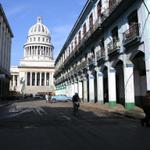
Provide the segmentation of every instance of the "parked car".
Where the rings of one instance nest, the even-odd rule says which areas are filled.
[[[57,96],[52,96],[52,98],[51,98],[53,102],[67,102],[72,100],[72,98],[65,95],[55,95]]]
[[[34,97],[34,99],[43,99],[43,95],[39,94],[35,94]]]

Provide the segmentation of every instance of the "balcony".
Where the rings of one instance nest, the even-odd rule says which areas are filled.
[[[123,33],[123,43],[125,47],[128,46],[129,46],[136,43],[140,41],[139,29],[140,25],[138,23],[134,23],[131,27],[130,25],[130,28]]]
[[[101,17],[101,21],[104,22],[105,20],[109,15],[109,9],[105,9],[102,13]]]
[[[105,58],[105,49],[103,47],[102,49],[96,52],[96,60],[98,61]]]
[[[86,60],[84,61],[82,61],[77,67],[77,69],[78,71],[83,69],[87,67],[88,63]]]
[[[119,48],[120,50],[120,45],[119,40],[114,40],[116,41],[110,41],[112,42],[108,43],[107,47],[108,49],[108,53],[109,55],[113,53],[118,52]]]
[[[92,55],[92,56],[88,58],[88,62],[89,66],[96,66],[97,64],[97,62],[94,55]]]
[[[115,0],[111,3],[111,7],[109,7],[109,14],[111,14],[121,2],[123,0]]]

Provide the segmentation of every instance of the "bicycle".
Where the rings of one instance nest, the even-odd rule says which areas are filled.
[[[74,102],[73,105],[73,112],[74,116],[79,117],[79,110],[80,102]]]

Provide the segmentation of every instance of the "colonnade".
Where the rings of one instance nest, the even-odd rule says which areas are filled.
[[[121,82],[117,80],[116,72],[115,68],[109,66],[105,66],[107,69],[107,74],[104,70],[104,67],[97,67],[93,70],[87,70],[86,73],[83,73],[79,75],[73,76],[67,79],[66,81],[56,85],[56,94],[65,94],[69,96],[73,96],[75,92],[79,93],[80,98],[85,102],[97,102],[102,103],[109,102],[110,106],[114,107],[117,103],[121,103],[121,101],[117,100],[118,94],[122,93],[119,99],[124,99],[124,104],[126,108],[133,108],[135,104],[135,94],[134,89],[135,91],[134,80],[134,71],[133,73],[134,68],[133,64],[127,64],[123,66],[124,74],[122,78],[124,81],[123,87],[124,91],[120,89],[120,91],[117,90],[118,86],[117,87],[117,82],[119,82],[119,84],[123,84]],[[108,78],[107,79],[107,80],[104,79]],[[121,93],[116,93],[119,92]]]
[[[53,55],[52,48],[47,46],[48,47],[44,46],[27,46],[26,48],[25,46],[25,51],[23,52],[25,52],[24,56],[39,56],[37,55],[43,56],[41,55],[46,56],[52,58],[53,58]]]
[[[25,79],[26,77],[25,81],[25,85],[28,86],[49,86],[52,82],[53,84],[53,73],[45,72],[26,72],[25,75]]]

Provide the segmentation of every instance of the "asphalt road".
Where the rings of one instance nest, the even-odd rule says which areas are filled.
[[[101,150],[110,150],[132,150],[141,150],[148,149],[145,147],[150,147],[150,128],[142,127],[140,125],[139,120],[132,119],[102,111],[103,110],[97,110],[85,108],[81,108],[79,114],[79,118],[72,115],[72,104],[68,102],[69,103],[54,103],[56,104],[45,103],[45,101],[21,101],[13,103],[0,109],[0,150]]]

